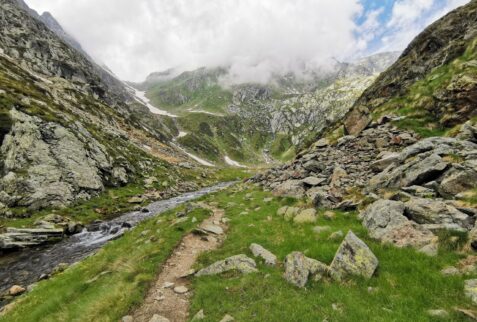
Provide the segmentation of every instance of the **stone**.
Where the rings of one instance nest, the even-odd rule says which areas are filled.
[[[341,280],[350,275],[357,275],[368,279],[372,277],[379,264],[379,261],[366,244],[361,240],[350,230],[340,246],[330,266],[330,275],[336,280]]]
[[[285,263],[285,269],[284,278],[290,283],[298,287],[303,288],[306,284],[310,275],[317,274],[322,276],[328,272],[327,266],[316,260],[308,258],[301,252],[293,252],[286,256]]]
[[[405,206],[404,202],[380,199],[367,207],[359,216],[362,221],[363,226],[368,230],[370,237],[379,240],[384,243],[390,243],[398,247],[406,247],[410,246],[418,248],[421,248],[434,242],[437,238],[431,231],[426,229],[411,221],[404,215],[405,210]]]
[[[140,204],[144,202],[144,198],[139,196],[134,196],[136,197],[130,197],[132,198],[128,199],[128,203],[135,204]]]
[[[275,266],[277,262],[277,257],[272,253],[260,245],[254,243],[250,245],[250,249],[254,256],[256,257],[260,257],[264,260],[267,265],[271,266]]]
[[[204,320],[205,318],[204,310],[202,308],[201,310],[197,312],[191,320],[191,322],[194,322]]]
[[[317,186],[321,185],[327,181],[327,179],[323,178],[312,177],[308,177],[302,180],[305,185],[310,186]]]
[[[170,322],[170,320],[160,315],[156,314],[154,314],[152,318],[148,321],[151,322]]]
[[[314,208],[310,208],[302,211],[297,215],[293,218],[293,221],[298,224],[313,223],[315,223],[317,220],[316,211]]]
[[[9,288],[11,289],[8,290],[8,294],[12,296],[17,296],[22,294],[27,290],[23,287],[18,285],[15,285]]]
[[[431,257],[434,257],[438,255],[438,244],[436,243],[431,243],[429,244],[424,246],[420,249],[418,250],[419,252]]]
[[[477,171],[471,167],[467,167],[460,165],[454,165],[452,169],[446,172],[440,183],[438,190],[442,196],[450,198],[455,196],[463,192],[473,189],[477,187]]]
[[[134,322],[134,320],[132,316],[128,315],[126,316],[125,316],[121,318],[121,322]]]
[[[202,228],[204,231],[212,233],[216,235],[221,235],[225,232],[223,230],[220,226],[214,225],[206,225],[203,227]]]
[[[370,124],[372,120],[371,116],[368,115],[369,111],[365,108],[354,108],[348,115],[345,120],[344,124],[345,134],[357,135],[365,129]]]
[[[477,304],[477,279],[469,279],[471,280],[466,280],[464,283],[464,291],[466,296],[471,299],[474,304]]]
[[[57,241],[61,240],[64,236],[64,230],[61,228],[39,228],[29,229],[7,228],[6,233],[0,234],[0,249],[13,249],[29,247],[40,245],[48,242]]]
[[[330,220],[334,219],[336,217],[336,213],[333,211],[326,211],[323,215],[324,218]]]
[[[173,288],[175,284],[171,282],[165,282],[163,286],[163,288]]]
[[[330,240],[336,240],[340,239],[344,237],[344,235],[343,231],[339,230],[337,231],[332,233],[328,238]]]
[[[305,190],[303,186],[303,182],[300,180],[289,180],[280,184],[274,188],[272,192],[274,196],[284,196],[296,198],[298,199],[304,197],[305,193]]]
[[[450,225],[451,228],[454,224],[467,230],[471,230],[475,220],[471,217],[452,206],[442,201],[424,198],[412,198],[407,202],[405,204],[407,217],[420,224],[433,224]]]
[[[226,315],[219,321],[222,322],[232,322],[236,320],[231,316],[227,314],[228,315]]]
[[[446,310],[440,309],[431,309],[433,310],[428,310],[427,312],[429,316],[441,318],[446,318],[450,315],[449,314]]]
[[[447,267],[442,270],[441,269],[441,274],[445,276],[453,276],[460,275],[461,273],[456,267],[450,266],[452,267]]]
[[[256,265],[255,261],[243,254],[233,256],[221,261],[216,262],[209,266],[198,271],[195,275],[196,277],[211,275],[215,275],[220,274],[224,272],[236,270],[244,274],[248,274],[250,273],[257,272]]]
[[[173,291],[178,294],[184,294],[188,292],[189,291],[187,287],[183,286],[176,286],[178,287],[174,287]]]
[[[287,211],[289,207],[288,206],[284,206],[284,207],[279,208],[277,212],[277,215],[280,216],[284,216]]]
[[[372,170],[376,172],[380,172],[384,170],[389,166],[393,164],[399,160],[399,153],[388,153],[380,159],[371,163],[370,166]]]
[[[313,232],[320,234],[320,233],[331,230],[331,227],[329,226],[316,226],[313,228]]]
[[[331,208],[334,206],[333,197],[322,187],[315,187],[308,190],[307,189],[306,195],[312,202],[314,206],[319,207],[327,208]]]
[[[288,207],[286,213],[285,211],[284,219],[289,221],[290,220],[291,220],[299,213],[300,209],[301,208],[293,207]]]

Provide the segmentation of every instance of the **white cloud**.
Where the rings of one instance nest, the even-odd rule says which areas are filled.
[[[104,62],[122,78],[130,80],[142,80],[148,73],[173,67],[186,68],[232,64],[232,70],[245,79],[255,78],[264,80],[273,71],[279,72],[297,69],[305,63],[312,66],[319,65],[333,57],[343,58],[356,46],[354,17],[363,11],[358,0],[239,0],[100,0],[27,0],[28,4],[39,11],[49,10],[55,16],[68,32],[74,36],[93,57]]]

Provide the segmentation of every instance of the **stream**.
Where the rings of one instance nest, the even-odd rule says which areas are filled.
[[[144,208],[148,210],[130,212],[122,215],[112,220],[90,225],[80,233],[65,239],[57,243],[30,248],[6,254],[0,257],[0,294],[4,293],[13,285],[21,285],[25,287],[38,281],[42,276],[49,274],[61,263],[72,264],[83,259],[110,241],[120,237],[124,232],[145,220],[205,195],[219,191],[230,186],[233,182],[222,183],[193,192],[183,194],[170,199],[153,202]],[[0,298],[0,308],[5,304]]]

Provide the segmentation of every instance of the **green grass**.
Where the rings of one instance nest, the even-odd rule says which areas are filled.
[[[331,226],[331,231],[317,234],[312,231],[313,225],[295,225],[276,215],[276,211],[281,205],[293,203],[290,199],[277,199],[268,204],[262,200],[270,195],[266,192],[246,190],[234,193],[226,192],[220,193],[210,199],[226,209],[226,215],[231,221],[228,236],[222,248],[200,257],[198,268],[228,257],[243,253],[253,257],[248,248],[251,243],[258,243],[276,254],[280,260],[293,251],[302,251],[308,256],[329,264],[342,240],[328,240],[329,234],[340,229],[345,233],[351,229],[368,244],[380,261],[376,275],[369,280],[352,278],[343,283],[330,281],[310,282],[305,289],[299,289],[287,283],[282,277],[283,267],[272,268],[265,266],[257,259],[259,272],[245,276],[234,273],[228,273],[221,276],[195,278],[193,282],[195,290],[190,312],[192,317],[199,309],[204,309],[207,321],[219,321],[226,313],[240,321],[441,321],[426,314],[429,309],[446,309],[451,314],[448,321],[467,321],[464,317],[454,312],[453,307],[473,308],[470,301],[463,296],[463,277],[444,277],[440,272],[444,267],[455,264],[462,257],[444,246],[437,257],[433,258],[418,253],[412,249],[401,249],[380,244],[369,238],[354,213],[338,212],[335,219],[328,220],[321,217],[316,225]],[[459,245],[466,236],[457,236]],[[342,309],[335,311],[332,304],[336,304]],[[442,242],[453,236],[441,236]],[[245,197],[252,192],[252,201]],[[244,211],[249,211],[249,215],[239,215]],[[368,291],[369,286],[373,288],[373,292]]]
[[[172,226],[176,211],[170,211],[164,214],[146,221],[119,239],[111,242],[95,254],[87,259],[46,281],[39,282],[31,292],[19,298],[15,306],[4,315],[0,317],[0,321],[11,322],[68,321],[117,321],[134,307],[141,302],[150,284],[154,279],[157,272],[179,242],[181,237],[196,226],[190,221]],[[211,214],[209,210],[199,208],[194,210],[189,214],[189,218],[197,217],[198,223]]]
[[[381,116],[390,113],[394,113],[400,116],[406,116],[406,119],[394,123],[400,128],[412,130],[424,137],[450,135],[456,122],[452,121],[455,116],[455,111],[451,108],[441,112],[436,109],[437,103],[435,95],[439,93],[446,93],[448,87],[456,76],[463,78],[475,79],[477,71],[477,65],[468,63],[477,59],[477,38],[469,42],[470,43],[463,55],[446,65],[434,69],[423,79],[415,82],[403,96],[395,97],[391,99],[373,111],[373,118],[377,119]]]

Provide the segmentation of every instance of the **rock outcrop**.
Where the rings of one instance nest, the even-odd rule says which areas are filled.
[[[241,254],[242,255],[237,255],[215,263],[209,266],[198,271],[195,275],[196,277],[211,275],[215,275],[223,273],[229,271],[238,271],[244,274],[252,273],[257,272],[256,265],[255,261],[245,255]]]

